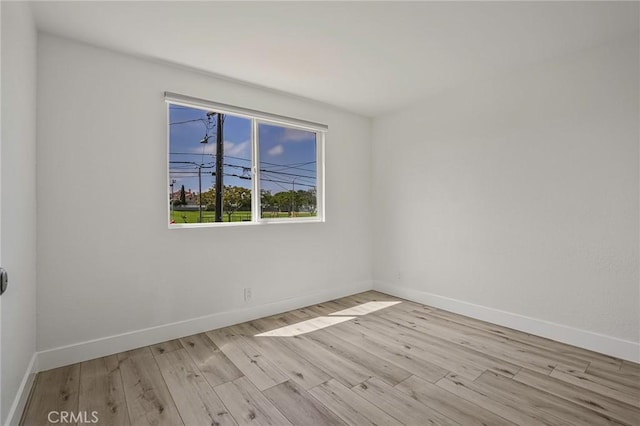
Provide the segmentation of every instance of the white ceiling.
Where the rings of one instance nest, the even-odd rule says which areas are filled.
[[[37,25],[40,30],[124,52],[168,61],[335,105],[368,116],[374,116],[398,108],[443,89],[504,73],[639,31],[639,3],[589,2],[492,3],[486,2],[277,2],[172,2],[41,2],[32,4]]]

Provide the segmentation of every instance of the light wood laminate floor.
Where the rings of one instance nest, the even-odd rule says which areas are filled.
[[[640,365],[371,291],[262,319],[39,373],[21,422],[27,426],[48,424],[47,417],[52,410],[84,414],[90,422],[93,410],[101,425],[345,425],[609,425],[640,425]]]

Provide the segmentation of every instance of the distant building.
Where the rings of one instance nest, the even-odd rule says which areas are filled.
[[[185,200],[188,206],[189,205],[198,205],[198,193],[194,192],[193,192],[189,189],[190,190],[185,190]],[[180,198],[180,190],[176,191],[171,194],[171,200],[179,200]]]

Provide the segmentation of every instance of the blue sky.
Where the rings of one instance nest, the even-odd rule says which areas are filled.
[[[187,190],[198,191],[198,164],[202,165],[202,191],[208,191],[215,183],[215,177],[210,174],[214,171],[216,144],[216,115],[208,117],[207,111],[175,105],[169,105],[169,117],[170,145],[169,149],[170,179],[175,179],[174,191],[178,191],[183,184]],[[316,135],[310,132],[273,125],[259,124],[258,129],[259,153],[261,165],[261,188],[269,190],[273,193],[291,190],[295,183],[295,190],[308,189],[316,185]],[[251,164],[251,123],[249,119],[229,115],[225,115],[223,127],[224,143],[224,185],[240,186],[251,189],[251,181],[238,176],[250,176],[249,172]],[[199,142],[209,135],[208,144]],[[175,162],[188,162],[184,164]]]

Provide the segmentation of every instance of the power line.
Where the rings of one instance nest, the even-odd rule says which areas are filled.
[[[169,125],[175,125],[182,124],[199,121],[203,122],[205,125],[206,126],[207,124],[205,120],[201,118],[197,118],[199,119],[194,119],[181,121],[177,122],[169,123]]]
[[[193,178],[198,177],[198,172],[194,170],[169,170],[170,175],[181,175],[184,177],[191,177]],[[290,185],[294,184],[294,180],[279,180],[272,176],[261,176],[259,179],[266,182],[281,183]],[[246,180],[250,180],[253,178],[250,176],[237,174],[225,173],[224,172],[223,176],[235,177]],[[314,182],[301,182],[296,179],[295,184],[313,188],[317,186]],[[211,176],[216,176],[215,172],[211,172]],[[288,188],[282,187],[284,189],[288,190]]]
[[[311,180],[317,179],[317,177],[291,173],[278,171],[274,171],[265,169],[260,169],[260,173],[265,173],[282,175],[289,176]],[[223,163],[225,166],[242,169],[249,172],[250,168],[248,167],[235,164],[227,163]],[[196,167],[200,167],[196,163],[192,162],[184,161],[170,161],[170,163],[181,164],[186,164],[193,165]],[[202,165],[207,164],[214,164],[211,162],[207,163],[202,163]],[[211,167],[201,167],[204,168],[213,168]],[[182,166],[186,168],[189,166]]]
[[[314,181],[315,182],[317,178],[316,177],[302,176],[294,175],[285,173],[283,176],[283,172],[274,172],[261,170],[260,172],[261,176],[263,174],[267,176],[274,176],[280,179],[290,179],[291,181],[298,180]],[[294,177],[289,177],[289,176],[293,176]]]
[[[260,161],[260,165],[265,164],[270,166],[274,166],[281,167],[281,170],[290,169],[300,170],[301,171],[316,172],[316,170],[312,169],[308,169],[299,166],[302,166],[316,163],[316,161],[302,162],[298,163],[282,164],[275,163],[263,161]]]
[[[276,182],[274,182],[277,186],[285,190],[285,191],[289,191],[289,188],[283,186]]]
[[[299,177],[304,178],[312,179],[316,179],[316,177],[314,176],[309,176],[297,174],[294,174],[285,172],[268,170],[264,169],[260,169],[261,172],[270,173],[274,173],[283,175]]]
[[[280,180],[265,178],[263,178],[260,180],[275,183],[282,188],[288,191],[290,190],[289,188],[279,185],[280,183],[285,184],[290,184],[293,182]],[[230,173],[224,173],[223,176],[240,178],[246,180],[251,180],[251,177]],[[197,172],[178,172],[175,174],[187,174],[191,173],[191,177],[197,177]],[[305,187],[314,188],[317,186],[313,185],[296,182],[296,185],[305,186]],[[212,175],[215,176],[215,172],[213,172]]]
[[[266,164],[276,166],[291,168],[297,168],[298,166],[317,163],[315,161],[301,162],[284,164],[280,163],[276,163],[264,161],[260,161],[260,164]],[[251,162],[251,159],[244,158],[240,157],[236,157],[228,155],[225,156],[225,157],[244,161]],[[310,171],[316,171],[314,170],[307,170]]]
[[[273,166],[281,167],[284,169],[297,169],[306,171],[315,172],[315,170],[311,169],[304,169],[298,166],[308,165],[317,163],[314,161],[303,162],[291,163],[276,163],[264,161],[260,161],[260,164],[265,164]],[[201,153],[179,152],[170,152],[169,155],[201,155]],[[251,159],[233,156],[229,155],[224,155],[225,158],[235,159],[248,162],[251,162]],[[208,155],[215,158],[215,154],[208,153]]]
[[[261,178],[262,181],[266,181],[275,183],[292,184],[292,182],[288,181],[277,180],[273,179]],[[316,188],[316,185],[313,185],[301,183],[296,182],[296,185],[299,185],[311,188]],[[286,190],[290,190],[289,188],[281,187]]]

